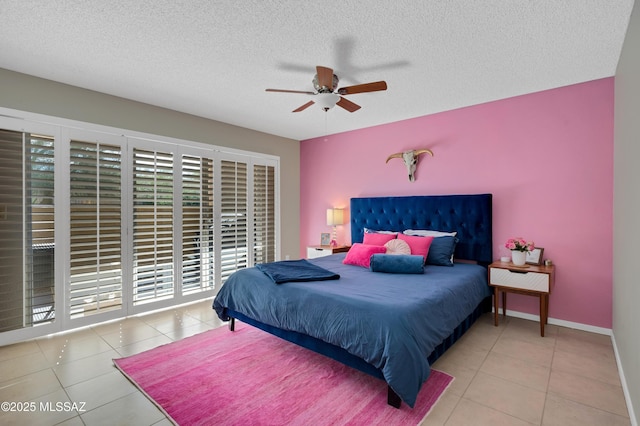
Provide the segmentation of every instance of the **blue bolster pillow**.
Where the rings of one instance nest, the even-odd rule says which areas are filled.
[[[370,259],[370,270],[374,272],[379,272],[405,274],[423,274],[424,257],[421,255],[402,255],[380,254],[373,254]]]

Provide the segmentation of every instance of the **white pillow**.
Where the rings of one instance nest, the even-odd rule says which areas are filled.
[[[431,236],[435,237],[450,236],[456,236],[458,232],[447,232],[431,230],[416,230],[408,229],[402,232],[406,235],[419,236]]]
[[[387,242],[384,246],[386,249],[386,254],[397,255],[411,254],[411,250],[409,245],[404,240],[394,239]]]
[[[364,227],[364,233],[371,233],[390,234],[397,234],[397,232],[396,231],[380,230],[375,230]]]

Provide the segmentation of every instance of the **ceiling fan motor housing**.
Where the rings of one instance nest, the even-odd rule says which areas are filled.
[[[318,81],[318,75],[316,74],[313,79],[312,82],[314,87],[318,93],[332,93],[333,89],[326,86],[321,86]],[[333,75],[333,88],[337,87],[339,82],[339,78],[334,74]]]

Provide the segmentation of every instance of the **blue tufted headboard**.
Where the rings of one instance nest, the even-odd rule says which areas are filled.
[[[480,194],[476,195],[451,195],[353,198],[350,204],[351,241],[354,243],[363,241],[364,228],[402,232],[406,229],[426,229],[444,231],[457,231],[458,242],[455,253],[455,258],[476,261],[483,264],[489,264],[493,261],[492,244],[492,194]]]

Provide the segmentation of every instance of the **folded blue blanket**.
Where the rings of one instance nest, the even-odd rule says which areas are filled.
[[[277,284],[288,282],[318,281],[339,279],[340,275],[313,264],[304,259],[294,260],[279,261],[255,265],[257,268],[273,280]]]
[[[370,259],[370,269],[374,272],[379,272],[401,274],[422,274],[423,272],[424,257],[421,255],[403,255],[373,254]]]

